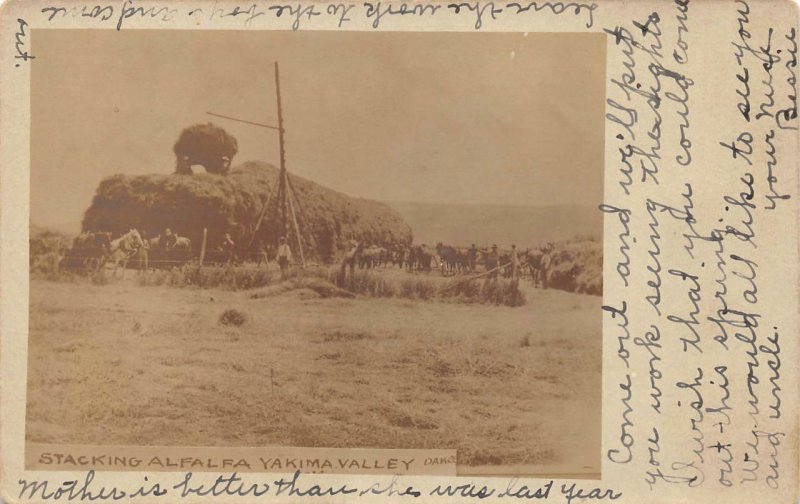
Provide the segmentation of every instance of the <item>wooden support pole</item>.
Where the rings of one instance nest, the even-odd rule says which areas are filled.
[[[283,120],[281,98],[280,88],[279,69],[277,60],[274,64],[275,74],[275,80],[278,122],[279,142],[280,164],[280,179],[278,191],[278,201],[281,224],[280,235],[285,235],[288,229],[287,214],[287,194],[286,180],[285,145],[284,138],[285,130],[283,126]]]
[[[207,241],[207,228],[203,228],[203,236],[201,246],[199,262],[199,265],[202,266],[203,264],[206,251]]]
[[[288,187],[297,207],[297,212],[299,215],[301,224],[307,232],[313,246],[316,247],[317,244],[312,232],[311,231],[311,227],[308,221],[302,200],[298,196],[290,177],[287,176]]]
[[[269,203],[271,194],[269,192],[258,218],[256,225],[254,229],[251,237],[248,244],[248,250],[250,249],[257,234],[265,214],[268,208]]]
[[[279,202],[279,207],[278,209],[280,217],[280,236],[286,236],[288,229],[288,206],[286,190],[286,172],[281,170],[280,177],[280,182],[278,192]]]
[[[300,255],[302,267],[305,268],[305,262],[302,244],[302,237],[301,237],[297,221],[293,203],[293,199],[289,193],[288,198],[289,208],[290,210],[295,233],[297,239],[298,247]]]
[[[282,109],[281,101],[280,86],[278,61],[274,62],[277,106],[279,139],[280,155],[280,166],[281,172],[285,172],[286,169],[285,162],[284,133]]]

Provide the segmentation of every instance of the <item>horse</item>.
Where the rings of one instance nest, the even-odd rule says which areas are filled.
[[[356,265],[361,263],[361,258],[364,249],[363,244],[358,244],[352,247],[346,253],[342,261],[339,276],[340,284],[343,284],[346,277],[348,269],[349,269],[350,278],[352,278],[354,271]]]
[[[166,268],[173,267],[188,262],[191,258],[191,242],[189,238],[175,235],[171,244],[167,242],[164,235],[158,235],[147,240],[149,246],[150,262],[153,267],[159,268]]]
[[[449,272],[455,273],[465,271],[468,267],[469,264],[468,251],[464,249],[459,249],[455,247],[443,245],[441,242],[436,245],[436,251],[441,260],[442,271],[443,275]]]
[[[534,286],[538,283],[547,289],[548,284],[549,271],[551,264],[551,255],[552,245],[547,245],[549,246],[540,247],[536,250],[528,254],[527,263],[531,273],[531,279]]]
[[[187,237],[177,236],[174,244],[170,250],[191,250],[191,240]]]
[[[386,249],[372,244],[371,246],[363,250],[360,259],[360,267],[370,269],[382,266],[385,261],[386,253]]]
[[[164,238],[161,234],[148,240],[151,250],[155,250],[162,248],[167,251],[176,250],[189,250],[191,247],[191,240],[187,237],[175,235],[174,243],[170,246],[163,243]]]
[[[397,246],[393,255],[393,264],[398,266],[402,270],[404,266],[404,262],[407,260],[408,256],[407,248],[401,245]]]
[[[416,247],[410,246],[407,251],[405,262],[407,270],[410,272],[417,268],[418,261],[417,258],[417,252]]]
[[[110,257],[114,264],[114,270],[113,275],[116,276],[117,271],[120,266],[122,267],[122,279],[129,260],[144,244],[140,234],[134,227],[127,233],[114,240],[111,241],[109,249]]]
[[[429,272],[432,270],[432,266],[438,268],[439,264],[437,257],[436,251],[424,244],[422,244],[413,248],[416,265],[417,269]]]

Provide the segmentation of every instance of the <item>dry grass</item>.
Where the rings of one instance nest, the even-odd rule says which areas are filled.
[[[138,286],[134,280],[100,285],[32,280],[26,437],[29,441],[62,443],[262,446],[271,445],[458,449],[459,464],[562,464],[599,471],[600,429],[600,297],[530,289],[527,306],[516,308],[391,298],[324,298],[309,287],[286,290],[252,300],[246,292]],[[218,324],[222,312],[233,305],[248,321],[239,327]]]
[[[526,302],[526,295],[516,280],[497,279],[492,281],[482,280],[466,281],[462,279],[450,284],[435,273],[431,275],[418,275],[396,270],[357,270],[343,277],[338,267],[309,267],[305,269],[293,268],[283,275],[273,269],[243,268],[231,265],[219,266],[200,266],[194,263],[180,268],[152,271],[136,277],[139,286],[196,287],[206,289],[243,290],[256,289],[249,296],[255,299],[274,296],[287,291],[302,289],[314,291],[321,297],[351,297],[355,295],[377,298],[399,298],[419,300],[433,300],[466,303],[479,303],[512,306],[523,306]],[[104,285],[112,281],[108,273],[101,271],[91,277],[94,284]]]
[[[157,286],[209,288],[230,290],[251,289],[273,284],[280,280],[279,276],[273,270],[252,268],[239,268],[232,265],[206,265],[201,267],[194,262],[183,267],[166,270],[157,270],[149,272],[145,275],[138,275],[138,283],[143,286]]]
[[[521,289],[517,280],[498,279],[494,280],[474,280],[460,279],[452,283],[438,276],[424,276],[400,274],[394,275],[378,270],[358,270],[342,279],[338,269],[330,269],[327,278],[337,285],[351,292],[371,297],[402,298],[420,300],[435,300],[468,303],[479,303],[511,306],[509,307],[523,306],[526,302],[525,292]]]

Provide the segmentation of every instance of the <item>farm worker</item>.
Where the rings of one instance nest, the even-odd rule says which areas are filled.
[[[168,251],[172,249],[175,245],[177,241],[177,235],[172,232],[170,228],[166,228],[164,234],[164,248]]]
[[[540,272],[541,277],[542,281],[542,285],[544,289],[548,289],[548,273],[552,260],[551,252],[552,250],[552,244],[548,244],[543,250],[543,254],[541,259]]]
[[[139,273],[143,274],[147,271],[148,267],[149,253],[150,243],[147,238],[147,234],[145,231],[141,231],[142,244],[139,248],[137,253],[138,257],[139,269]]]
[[[477,259],[477,249],[475,244],[473,243],[471,247],[468,252],[468,264],[471,271],[474,272],[475,270]]]
[[[278,261],[281,271],[282,276],[285,275],[286,268],[287,269],[292,257],[290,248],[286,241],[285,237],[280,237],[277,252],[277,257]]]
[[[268,264],[268,254],[266,246],[263,240],[259,240],[257,247],[257,266],[260,266],[263,262],[264,266]]]
[[[512,244],[511,249],[510,257],[511,265],[511,279],[517,279],[519,265],[518,260],[518,256],[515,244]]]
[[[352,239],[348,243],[348,247],[341,264],[339,278],[339,282],[342,283],[345,281],[348,267],[349,267],[350,277],[352,278],[358,254],[358,243]]]
[[[499,259],[497,244],[493,244],[492,249],[486,256],[486,271],[490,271],[488,278],[491,279],[497,279],[497,271]]]
[[[232,262],[234,258],[235,248],[235,244],[231,237],[229,233],[226,232],[224,236],[223,241],[221,245],[222,250],[227,253],[227,261]]]

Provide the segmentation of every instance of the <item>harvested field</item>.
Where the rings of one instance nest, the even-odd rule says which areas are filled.
[[[411,299],[320,296],[313,283],[252,298],[254,292],[141,286],[132,278],[103,285],[77,281],[59,283],[36,279],[31,281],[27,431],[28,442],[237,446],[289,445],[315,447],[456,448],[461,467],[524,465],[533,473],[557,466],[578,473],[599,473],[600,433],[601,297],[527,288],[527,306],[514,307],[435,302]]]

